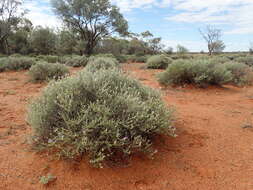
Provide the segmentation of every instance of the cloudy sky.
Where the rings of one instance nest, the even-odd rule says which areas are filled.
[[[130,30],[138,33],[148,30],[152,32],[155,36],[163,38],[163,43],[169,46],[175,47],[178,43],[185,46],[192,51],[199,51],[207,49],[205,44],[199,33],[199,28],[203,28],[207,25],[213,25],[223,30],[223,39],[227,46],[226,51],[241,51],[248,50],[250,42],[253,42],[253,0],[111,0],[112,3],[120,7],[121,11],[129,22]],[[26,0],[25,6],[30,12],[26,15],[35,25],[39,25],[53,27],[58,27],[62,24],[53,13],[50,4],[50,0]]]

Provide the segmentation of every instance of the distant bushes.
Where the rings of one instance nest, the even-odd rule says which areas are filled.
[[[253,56],[245,56],[243,57],[239,57],[234,60],[237,62],[243,63],[250,66],[253,66]]]
[[[88,58],[85,56],[74,56],[72,57],[66,57],[62,58],[60,62],[69,66],[74,67],[84,67],[86,66],[88,62]]]
[[[59,81],[50,83],[41,96],[30,105],[28,116],[28,120],[33,129],[34,136],[33,141],[35,146],[40,147],[41,150],[51,150],[64,158],[73,159],[80,157],[86,154],[89,156],[90,162],[96,166],[102,167],[104,161],[112,161],[116,158],[122,157],[123,158],[137,151],[143,152],[152,155],[156,151],[152,148],[153,136],[157,134],[167,134],[174,135],[174,129],[171,125],[171,113],[164,104],[159,94],[155,91],[124,75],[118,70],[106,70],[102,69],[94,74],[85,69],[77,76],[73,77],[69,77]],[[101,61],[103,59],[99,58],[97,60]]]
[[[25,57],[8,57],[4,58],[0,58],[0,72],[7,71],[11,71],[26,70],[30,68],[30,67],[36,63],[34,59],[33,58]]]
[[[58,56],[48,55],[40,55],[36,57],[39,58],[37,59],[48,62],[49,63],[55,63],[59,62],[59,57]]]
[[[150,69],[165,69],[169,66],[168,65],[172,63],[172,59],[165,55],[153,55],[155,56],[150,56],[152,57],[148,58],[147,63],[147,68]]]
[[[211,85],[221,85],[229,83],[233,80],[233,77],[231,73],[224,64],[216,63],[214,63],[209,60],[203,60],[205,59],[201,60],[180,60],[176,61],[170,65],[168,67],[166,71],[158,75],[158,80],[161,84],[166,85],[175,85],[194,84],[201,87],[205,87]]]
[[[57,63],[55,64],[44,62],[40,62],[30,68],[29,72],[30,80],[33,82],[41,82],[53,79],[57,80],[62,78],[69,74],[69,71],[67,67],[63,65]]]
[[[89,60],[88,64],[85,69],[90,72],[96,72],[100,70],[117,69],[119,68],[119,63],[115,58],[105,57],[91,57]]]

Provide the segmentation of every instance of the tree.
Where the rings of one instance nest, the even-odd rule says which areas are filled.
[[[253,42],[251,42],[250,45],[249,50],[250,54],[253,54]]]
[[[16,26],[19,23],[20,19],[24,14],[24,12],[20,10],[20,6],[22,5],[22,1],[20,0],[1,0],[0,3],[0,52],[9,54],[9,48],[8,39],[11,33],[12,28]]]
[[[223,51],[225,48],[226,47],[223,41],[219,40],[215,42],[213,42],[213,52],[215,53],[219,53],[223,52]]]
[[[66,29],[62,29],[58,34],[57,47],[57,53],[62,54],[60,55],[69,54],[79,53],[79,51],[80,51],[78,46],[79,46],[78,42],[79,36],[75,35],[74,32],[71,31]]]
[[[35,28],[31,35],[31,45],[35,53],[47,55],[50,54],[55,53],[57,37],[53,30],[52,30],[49,28],[44,28],[40,26],[39,26]]]
[[[18,25],[12,31],[9,37],[8,43],[9,43],[11,53],[14,53],[27,54],[31,51],[29,42],[29,38],[31,33],[33,29],[33,26],[30,20],[23,18],[25,19],[21,19]]]
[[[217,51],[217,50],[222,51],[225,49],[224,41],[223,43],[220,39],[222,35],[222,34],[221,30],[209,25],[208,25],[204,31],[203,32],[200,28],[199,31],[203,38],[207,43],[208,47],[209,55],[211,55]]]
[[[185,47],[181,45],[178,44],[177,47],[177,53],[181,54],[185,54],[186,53],[190,51]]]
[[[128,24],[119,10],[116,6],[111,5],[110,0],[51,0],[55,13],[62,19],[67,26],[75,31],[80,34],[81,39],[83,40],[85,48],[84,53],[88,55],[92,54],[95,47],[100,39],[107,37],[114,33],[118,33],[121,35],[126,35],[128,31]]]

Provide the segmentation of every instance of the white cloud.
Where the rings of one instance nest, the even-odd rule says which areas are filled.
[[[52,11],[52,9],[50,5],[49,4],[49,0],[43,0],[39,1],[35,0],[28,0],[24,3],[23,7],[28,10],[28,12],[25,17],[31,20],[34,26],[38,26],[38,25],[56,28],[61,26],[61,21],[58,19],[57,18]]]
[[[246,34],[253,33],[253,0],[204,0],[206,1],[200,0],[173,0],[173,9],[178,11],[180,13],[167,17],[167,20],[179,22],[195,23],[214,24],[225,24],[233,28],[232,30],[224,32],[231,34]]]

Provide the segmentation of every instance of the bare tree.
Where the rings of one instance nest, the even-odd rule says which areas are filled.
[[[199,31],[202,36],[207,43],[208,47],[209,55],[211,55],[215,52],[221,52],[225,49],[225,45],[223,41],[221,41],[221,38],[222,34],[221,30],[209,25],[208,25],[205,30],[203,30],[199,29]]]
[[[18,24],[20,17],[22,17],[24,13],[20,10],[19,9],[23,1],[21,0],[0,0],[0,52],[6,53],[8,54],[9,53],[8,48],[9,50],[8,39],[8,38],[11,33],[12,28]]]

